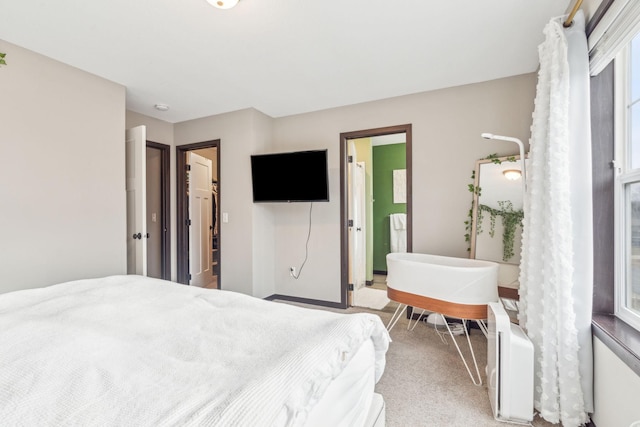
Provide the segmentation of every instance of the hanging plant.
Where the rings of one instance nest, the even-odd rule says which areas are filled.
[[[468,219],[464,222],[465,224],[465,241],[469,243],[471,240],[471,233],[473,222],[473,213],[475,196],[472,200],[471,206],[469,210],[467,215]],[[473,183],[468,185],[468,189],[472,194],[476,194],[480,197],[480,191],[481,191],[480,187],[476,187]],[[471,176],[472,182],[476,183],[475,182],[475,169]],[[470,250],[470,246],[467,249],[468,253]],[[482,223],[480,219],[479,224]]]
[[[5,60],[6,54],[7,53],[4,53],[0,52],[0,66],[3,65],[7,65]]]
[[[497,216],[500,216],[503,224],[503,234],[502,238],[503,248],[503,261],[507,262],[510,258],[514,256],[514,241],[518,226],[522,226],[522,221],[524,217],[524,210],[514,210],[512,202],[508,201],[498,201],[499,209],[495,209],[485,205],[479,204],[479,212],[488,212],[490,216],[490,226],[489,235],[493,238],[495,234],[495,221]],[[479,230],[478,235],[483,231]]]

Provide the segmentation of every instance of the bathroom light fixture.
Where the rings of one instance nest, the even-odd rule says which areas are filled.
[[[500,140],[514,142],[518,144],[519,148],[521,162],[522,168],[522,173],[523,189],[526,193],[527,188],[526,177],[526,165],[524,151],[524,146],[521,140],[517,138],[513,137],[504,136],[491,134],[492,133],[482,133],[481,137],[485,139]]]
[[[208,3],[217,8],[222,9],[230,9],[234,7],[239,1],[240,0],[207,0]]]
[[[168,111],[170,107],[168,105],[164,104],[155,104],[154,107],[156,110],[161,111]]]
[[[506,179],[511,180],[516,180],[520,178],[521,178],[521,172],[520,170],[512,169],[507,169],[509,170],[505,170],[502,172]]]

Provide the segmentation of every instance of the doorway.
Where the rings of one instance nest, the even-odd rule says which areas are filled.
[[[219,219],[221,189],[220,176],[220,140],[213,140],[176,147],[177,195],[177,281],[184,284],[217,289],[221,288],[220,262],[221,258],[221,237]],[[210,170],[202,174],[202,168]],[[197,161],[192,159],[203,159]]]
[[[169,166],[170,148],[166,145],[146,140],[146,126],[142,125],[125,130],[125,172],[126,208],[127,212],[126,223],[127,273],[170,280],[170,251]],[[148,250],[152,251],[152,273],[148,273]]]
[[[150,141],[146,141],[146,220],[148,237],[145,241],[147,248],[147,275],[150,277],[170,280],[170,221],[169,194],[170,146]]]
[[[390,252],[412,251],[412,200],[411,145],[412,141],[411,124],[343,133],[340,135],[341,153],[341,287],[342,303],[345,307],[355,305],[375,307],[386,304],[385,280],[386,270],[386,254]],[[401,225],[401,235],[394,228],[394,224]]]

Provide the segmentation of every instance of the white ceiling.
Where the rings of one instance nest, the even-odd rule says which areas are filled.
[[[128,109],[170,122],[175,122],[253,107],[273,118],[532,72],[538,68],[537,47],[543,40],[542,30],[550,18],[564,14],[570,0],[350,0],[339,1],[281,0],[243,0],[232,10],[217,10],[203,0],[0,0],[0,38],[126,86]],[[159,112],[152,107],[158,103],[169,104],[169,111]],[[10,51],[6,61],[11,64]]]

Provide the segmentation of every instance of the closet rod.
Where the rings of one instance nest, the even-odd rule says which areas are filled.
[[[571,12],[566,20],[563,25],[566,29],[572,25],[574,16],[580,8],[581,4],[582,4],[583,0],[577,0],[577,1]]]

